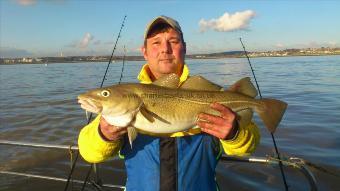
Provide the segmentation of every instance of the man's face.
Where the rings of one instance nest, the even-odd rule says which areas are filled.
[[[169,30],[162,32],[152,36],[146,40],[146,47],[142,47],[142,51],[145,59],[148,62],[150,70],[156,79],[164,75],[172,73],[180,74],[182,67],[184,63],[185,54],[186,50],[185,43],[181,40],[181,35],[175,30],[171,28]]]

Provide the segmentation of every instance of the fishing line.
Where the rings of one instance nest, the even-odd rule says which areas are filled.
[[[122,79],[124,70],[125,63],[126,53],[126,49],[124,45],[124,53],[122,67],[121,73],[119,81],[118,85],[119,84],[120,84]]]
[[[272,132],[270,132],[274,146],[275,150],[279,163],[279,165],[283,181],[285,188],[286,191],[288,191],[288,186],[284,172],[283,167],[283,166],[278,149],[274,135]],[[262,99],[262,97],[260,89],[255,75],[254,70],[252,66],[248,55],[244,45],[241,38],[239,38],[240,41],[244,51],[245,55],[246,56],[250,67],[257,87],[257,89],[259,93],[260,99]]]
[[[108,63],[103,77],[100,86],[100,88],[102,88],[110,65],[112,62],[114,52],[115,52],[118,41],[121,36],[121,32],[124,26],[124,22],[125,22],[127,16],[125,15],[122,22],[118,35],[115,42],[113,50]],[[78,149],[75,160],[72,165],[72,167],[68,176],[68,178],[65,186],[64,191],[67,191],[69,183],[73,173],[74,169],[76,165],[79,153],[79,151]],[[88,119],[87,124],[89,124],[91,120],[92,116],[92,113],[91,113]],[[87,178],[84,182],[85,185],[87,181]],[[90,169],[92,169],[92,164],[91,167]]]
[[[111,63],[113,56],[115,50],[119,39],[121,36],[121,32],[124,26],[124,23],[127,16],[125,14],[123,21],[121,25],[120,30],[116,39],[116,40],[111,56],[108,64],[104,75],[101,83],[100,87],[102,87],[104,82],[106,78],[107,72],[108,72],[109,66]]]
[[[102,80],[100,87],[101,88],[102,88],[105,80],[106,80],[106,76],[110,65],[112,62],[113,55],[116,49],[118,41],[121,36],[121,32],[124,26],[124,23],[127,16],[125,15],[122,22],[118,35],[116,39],[114,47],[111,55],[107,66],[103,77]],[[84,181],[83,187],[82,187],[81,191],[83,191],[84,190],[87,183],[88,177],[94,164],[92,164],[87,176],[85,180]],[[93,112],[92,114],[91,112],[89,119],[87,123],[89,124],[92,117]],[[97,184],[100,184],[100,181],[98,176],[97,175],[98,180]],[[122,78],[122,75],[121,76]]]
[[[68,187],[70,181],[76,165],[79,154],[79,150],[78,152],[77,150],[75,160],[73,161],[72,166],[70,170],[70,173],[69,173],[67,181],[65,186],[64,191],[66,191]]]
[[[69,147],[70,161],[71,166],[70,164],[71,170],[72,168],[74,159],[73,158],[73,154],[74,154],[72,149],[72,145],[70,145]],[[73,180],[71,177],[71,190],[73,190]]]
[[[90,175],[94,164],[91,164],[87,174],[83,183],[81,190],[82,191],[84,190],[87,183],[87,181]]]

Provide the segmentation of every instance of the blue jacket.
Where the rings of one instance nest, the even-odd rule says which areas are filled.
[[[133,144],[133,149],[129,146],[127,139],[120,152],[124,156],[128,179],[126,185],[127,191],[192,191],[202,191],[217,190],[215,179],[215,170],[221,151],[218,139],[204,133],[191,136],[175,137],[157,137],[139,134]]]

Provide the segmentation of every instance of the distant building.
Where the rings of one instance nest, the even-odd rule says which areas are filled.
[[[21,62],[22,61],[24,63],[32,63],[33,59],[31,58],[24,58],[26,57],[22,58]]]

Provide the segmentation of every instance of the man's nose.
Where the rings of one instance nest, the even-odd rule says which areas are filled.
[[[162,43],[161,50],[163,53],[171,53],[172,51],[171,45],[170,42],[166,41],[165,41]]]

